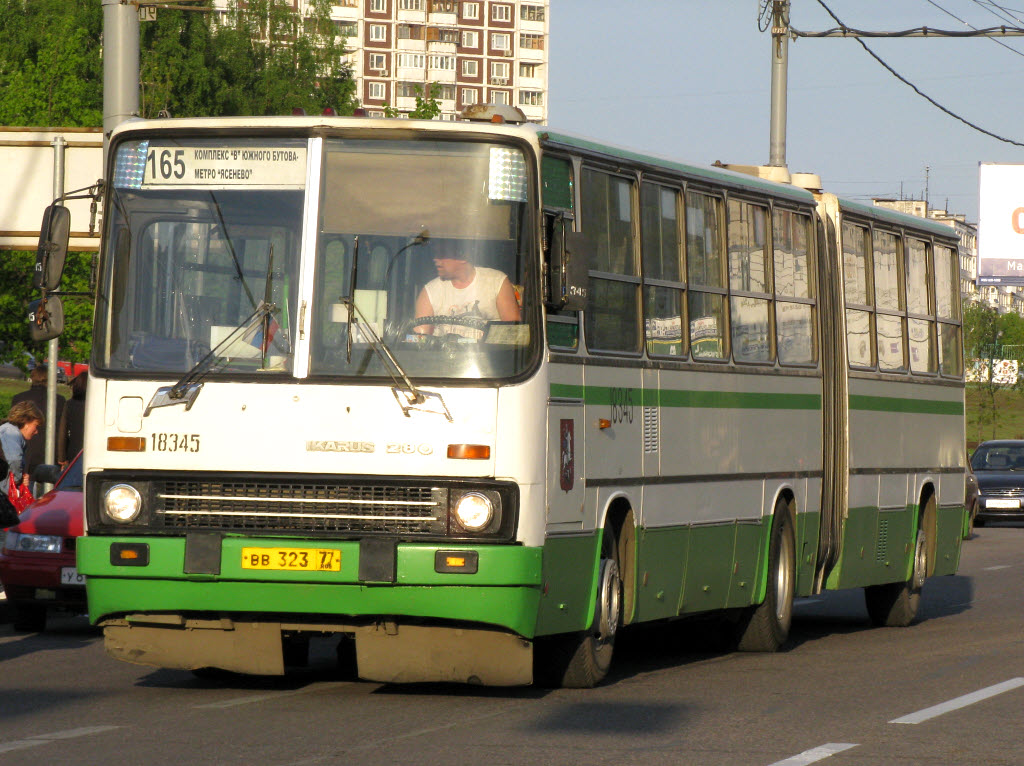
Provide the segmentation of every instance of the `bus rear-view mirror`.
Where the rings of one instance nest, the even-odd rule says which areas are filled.
[[[42,299],[33,301],[29,305],[29,337],[34,342],[48,341],[58,337],[64,330],[64,315],[62,303],[59,297],[50,295],[46,298],[44,303]]]
[[[65,264],[70,231],[70,211],[62,205],[54,204],[47,207],[44,213],[37,250],[37,257],[33,278],[33,287],[47,291],[56,290],[59,286]]]

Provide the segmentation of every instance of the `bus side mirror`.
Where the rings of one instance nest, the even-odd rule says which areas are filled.
[[[52,204],[45,209],[37,251],[37,258],[33,278],[33,287],[47,291],[56,290],[59,286],[65,264],[70,230],[70,211],[62,205]]]
[[[44,304],[42,300],[35,300],[29,304],[29,337],[34,342],[48,341],[58,337],[64,331],[64,315],[62,303],[59,297],[50,295],[46,298]]]
[[[556,310],[581,311],[586,307],[589,290],[589,272],[586,256],[586,238],[582,233],[565,230],[565,218],[556,220],[552,229],[549,267],[549,291],[550,307]]]

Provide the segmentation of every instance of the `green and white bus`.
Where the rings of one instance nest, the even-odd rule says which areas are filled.
[[[794,599],[832,589],[863,588],[871,618],[882,625],[913,622],[925,577],[955,573],[964,520],[964,411],[957,240],[949,227],[727,169],[695,166],[617,148],[526,123],[516,109],[493,107],[461,122],[323,117],[192,119],[129,122],[110,137],[85,448],[87,535],[78,542],[78,569],[87,576],[90,619],[104,628],[106,649],[115,658],[163,667],[280,674],[312,636],[335,636],[354,652],[360,678],[385,682],[439,681],[592,686],[606,677],[618,632],[640,623],[716,613],[733,625],[739,649],[774,652],[788,640]],[[416,317],[417,300],[447,247],[476,268],[506,274],[518,304],[518,318]]]

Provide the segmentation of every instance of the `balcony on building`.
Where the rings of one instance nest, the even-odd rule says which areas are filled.
[[[427,0],[428,10],[428,19],[430,23],[440,26],[454,27],[458,25],[457,10],[458,5],[457,0]]]
[[[428,68],[426,82],[451,83],[455,83],[457,79],[455,69],[450,69]]]
[[[459,31],[457,28],[429,26],[426,29],[426,39],[429,51],[434,52],[456,54],[459,40]]]
[[[416,51],[421,52],[426,50],[426,36],[425,32],[426,28],[424,25],[406,24],[399,24],[395,27],[396,49],[403,51]]]

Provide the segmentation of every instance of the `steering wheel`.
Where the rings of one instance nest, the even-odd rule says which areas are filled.
[[[412,328],[423,325],[435,326],[440,325],[448,325],[463,326],[485,332],[491,321],[482,317],[465,314],[463,315],[430,315],[413,318],[406,323],[403,330],[407,331]]]

